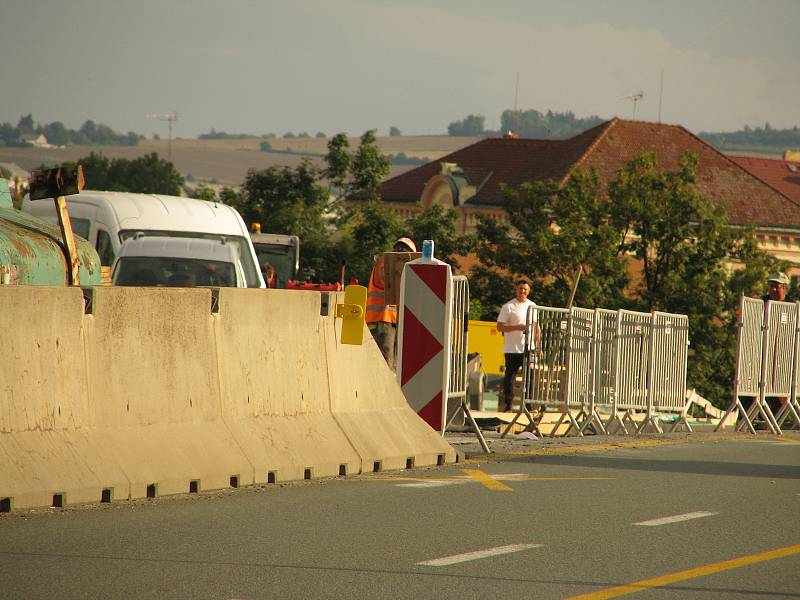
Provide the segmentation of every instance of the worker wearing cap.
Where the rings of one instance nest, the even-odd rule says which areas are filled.
[[[763,298],[764,302],[775,301],[785,301],[787,295],[790,279],[784,272],[775,272],[770,274],[767,281],[768,289],[768,293]],[[786,403],[787,398],[775,397],[768,397],[766,400],[772,414],[776,415],[782,405]]]
[[[775,272],[770,275],[768,279],[768,294],[762,299],[765,301],[785,301],[789,285],[789,278],[785,273],[779,272]]]
[[[397,311],[397,304],[385,304],[384,269],[384,261],[383,256],[379,255],[372,270],[369,280],[365,320],[374,339],[391,369],[395,369]],[[416,252],[416,245],[412,240],[406,237],[401,237],[393,243],[393,252]]]

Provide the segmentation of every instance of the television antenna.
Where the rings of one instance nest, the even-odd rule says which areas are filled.
[[[637,112],[638,104],[642,99],[644,95],[642,91],[631,95],[620,98],[620,99],[625,100],[633,100],[633,114],[632,119],[635,120]]]
[[[147,118],[155,119],[168,122],[168,129],[169,133],[168,138],[168,161],[171,161],[171,147],[173,128],[173,123],[177,121],[179,117],[178,113],[173,111],[169,113],[155,114],[146,114]]]

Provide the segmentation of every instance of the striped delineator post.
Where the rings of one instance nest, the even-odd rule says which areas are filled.
[[[452,273],[449,265],[433,257],[433,241],[425,240],[422,258],[406,263],[401,276],[401,294],[399,307],[397,374],[398,381],[409,404],[434,430],[444,433],[449,380],[449,358],[452,300]]]

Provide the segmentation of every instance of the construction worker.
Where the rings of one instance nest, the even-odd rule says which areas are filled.
[[[380,349],[390,369],[395,370],[397,314],[397,304],[386,304],[385,299],[384,272],[384,264],[383,255],[379,255],[373,267],[369,281],[365,320],[376,343]],[[393,243],[393,252],[416,252],[416,245],[412,240],[406,237],[401,237]]]

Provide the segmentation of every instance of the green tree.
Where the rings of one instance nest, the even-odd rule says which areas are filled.
[[[635,258],[642,267],[642,277],[633,295],[641,310],[660,310],[688,315],[692,342],[687,384],[717,404],[726,405],[732,376],[735,335],[733,324],[736,303],[740,294],[750,295],[760,291],[767,271],[777,265],[777,261],[760,250],[750,228],[737,228],[728,224],[725,209],[700,193],[695,186],[699,160],[696,154],[688,153],[680,159],[678,168],[675,172],[660,171],[654,154],[646,152],[628,163],[609,186],[608,191],[616,225],[622,237],[621,251]],[[743,269],[731,273],[728,265],[731,260],[742,263]]]
[[[366,131],[361,137],[359,146],[350,163],[351,187],[352,192],[369,200],[379,200],[380,196],[379,187],[380,182],[388,175],[390,168],[390,160],[382,154],[376,143],[375,129]]]
[[[202,184],[196,187],[188,189],[188,197],[213,202],[217,202],[217,194],[214,189],[206,185]]]
[[[406,221],[407,234],[421,247],[422,242],[429,239],[435,242],[435,257],[448,263],[456,269],[461,268],[456,255],[466,255],[471,249],[474,242],[472,238],[458,235],[456,225],[458,218],[458,214],[456,210],[438,205],[433,205],[428,209],[415,214]]]
[[[471,114],[461,120],[452,122],[448,126],[448,134],[451,136],[480,136],[484,134],[485,117],[482,115],[475,115]]]
[[[121,191],[170,195],[180,195],[185,180],[170,161],[159,158],[158,154],[154,152],[132,160],[121,158],[115,158],[110,161],[101,154],[92,152],[88,157],[83,158],[78,161],[83,167],[87,188],[99,190]]]
[[[532,280],[532,298],[543,304],[565,306],[579,270],[583,271],[574,303],[589,307],[625,305],[624,290],[628,280],[625,264],[620,255],[620,237],[611,218],[609,204],[603,200],[601,183],[597,174],[577,172],[563,186],[552,180],[527,182],[516,188],[506,187],[504,191],[508,223],[492,218],[480,218],[477,229],[478,242],[476,252],[481,264],[473,273],[486,284],[498,285],[502,280],[503,295],[497,297],[495,289],[480,299],[486,310],[499,310],[500,298],[509,295],[514,279],[522,276]]]
[[[339,249],[346,262],[349,275],[348,277],[356,277],[363,285],[367,285],[374,262],[375,257],[379,254],[391,250],[393,242],[403,234],[402,224],[394,212],[383,204],[375,201],[371,201],[355,206],[346,214],[342,228],[344,236]]]
[[[326,167],[324,171],[324,175],[338,193],[338,195],[342,195],[346,193],[346,186],[352,160],[348,138],[345,133],[338,133],[329,140],[327,145],[328,151],[325,157]]]
[[[397,137],[402,136],[402,134],[399,128],[395,126],[391,126],[389,129],[389,136],[392,137]]]
[[[101,154],[92,152],[88,156],[78,160],[78,163],[82,166],[84,174],[85,186],[87,189],[98,190],[113,190],[117,189],[112,183],[109,178],[110,160]]]

